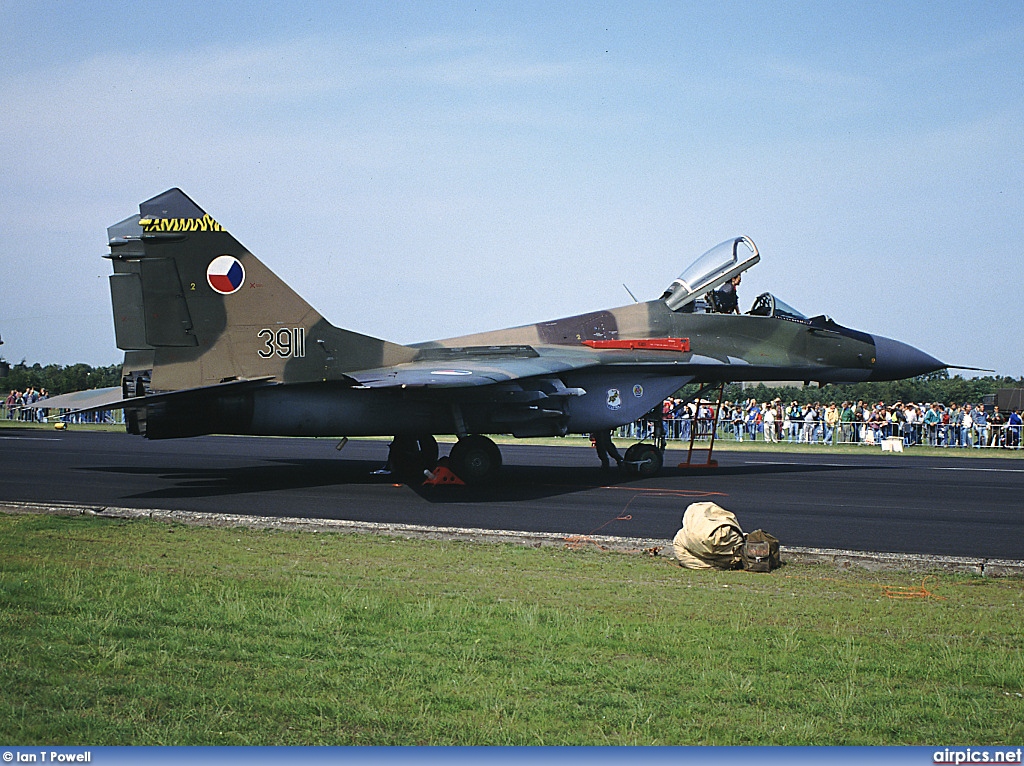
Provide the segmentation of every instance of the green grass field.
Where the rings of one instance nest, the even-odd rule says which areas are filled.
[[[865,574],[793,564],[771,574],[684,571],[664,558],[487,544],[415,541],[359,536],[190,527],[85,517],[0,515],[0,740],[25,745],[518,744],[1019,744],[1024,737],[1023,581],[950,575]]]

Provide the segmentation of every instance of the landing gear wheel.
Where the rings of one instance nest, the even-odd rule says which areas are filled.
[[[438,457],[438,446],[436,440],[431,434],[416,436],[396,436],[393,441],[389,450],[389,462],[391,469],[397,476],[407,479],[422,479],[424,470],[431,470],[436,466]]]
[[[645,477],[655,476],[661,469],[663,464],[663,453],[657,446],[641,442],[633,445],[626,450],[623,463],[628,473],[638,476]]]
[[[501,453],[496,444],[488,438],[480,435],[470,435],[461,439],[452,447],[449,458],[451,471],[467,484],[477,484],[482,483],[494,477],[500,468],[502,463]]]

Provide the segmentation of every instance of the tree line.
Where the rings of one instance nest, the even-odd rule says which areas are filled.
[[[947,371],[943,371],[900,381],[870,382],[851,384],[827,384],[820,387],[775,387],[761,383],[755,386],[736,384],[726,386],[725,399],[732,401],[754,399],[760,402],[771,401],[778,398],[788,403],[794,401],[803,404],[851,401],[880,402],[891,404],[896,402],[978,404],[986,395],[995,394],[999,389],[1024,388],[1024,377],[1017,379],[1007,377],[989,376],[976,378],[950,377]]]
[[[11,390],[23,391],[31,387],[37,390],[44,389],[52,396],[75,391],[116,386],[121,385],[121,365],[117,364],[104,367],[94,367],[84,364],[77,364],[65,366],[53,364],[44,366],[38,363],[29,366],[24,360],[8,368],[6,364],[0,365],[0,388],[6,393]]]

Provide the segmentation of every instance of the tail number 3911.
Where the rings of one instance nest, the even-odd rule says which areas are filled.
[[[305,356],[305,330],[301,327],[295,328],[282,328],[275,330],[266,328],[259,331],[258,337],[264,345],[258,351],[259,356],[266,359],[276,356],[283,358],[300,358]]]

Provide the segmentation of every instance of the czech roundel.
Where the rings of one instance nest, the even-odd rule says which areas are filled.
[[[215,292],[226,295],[236,292],[244,284],[245,276],[244,268],[239,260],[229,255],[221,255],[211,261],[207,268],[207,279],[210,286]]]

